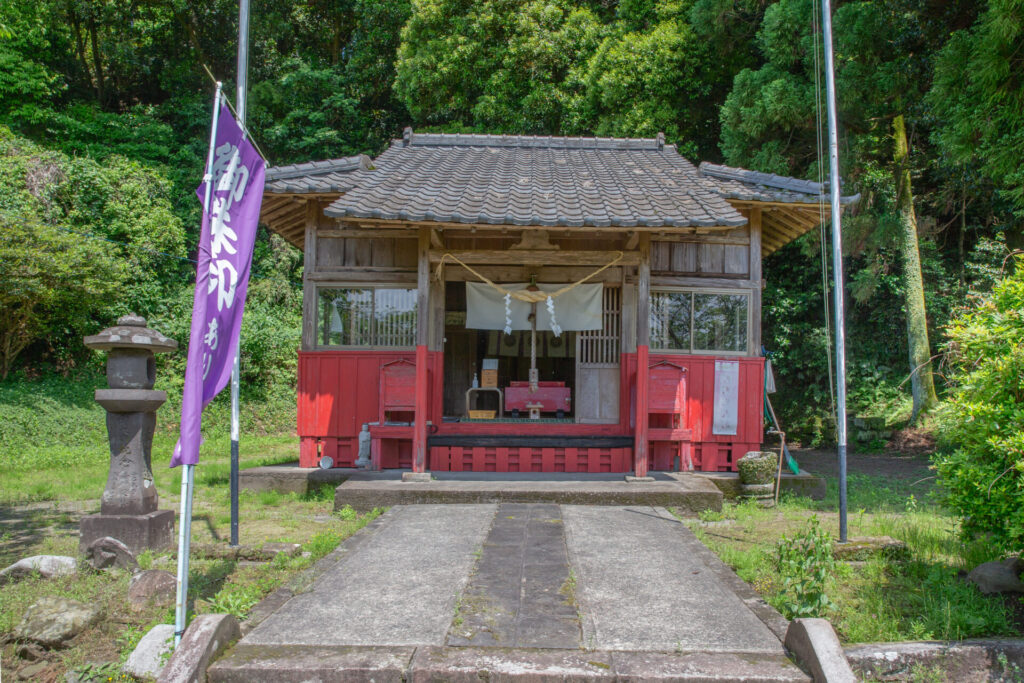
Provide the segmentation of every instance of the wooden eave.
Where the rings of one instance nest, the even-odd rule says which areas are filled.
[[[827,206],[816,203],[760,202],[735,200],[729,199],[730,205],[739,210],[747,210],[758,207],[761,211],[762,230],[761,245],[762,257],[766,257],[820,225],[822,221],[822,210],[828,211]]]
[[[655,240],[659,234],[667,235],[703,235],[733,230],[742,225],[684,226],[590,226],[558,226],[448,222],[436,221],[412,221],[348,217],[335,219],[338,225],[335,236],[353,236],[357,230],[362,237],[372,237],[369,231],[380,230],[383,236],[400,237],[399,232],[406,231],[413,237],[420,228],[447,231],[519,233],[526,230],[543,230],[553,235],[560,234],[570,235],[574,233],[649,233]]]
[[[337,199],[341,195],[337,193],[326,194],[306,193],[281,193],[265,192],[260,214],[260,222],[279,235],[292,245],[300,249],[304,249],[306,219],[306,205],[309,200],[320,203],[329,203]]]

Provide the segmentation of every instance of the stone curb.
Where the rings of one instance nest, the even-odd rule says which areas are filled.
[[[829,620],[817,618],[795,619],[790,625],[786,633],[784,642],[787,649],[792,652],[799,664],[811,674],[815,683],[855,683],[859,680],[852,670],[837,636]]]
[[[949,680],[964,681],[1017,680],[1012,676],[1020,677],[1024,667],[1024,639],[997,639],[973,639],[961,641],[918,641],[862,644],[845,648],[846,655],[853,669],[861,676],[886,680],[906,677],[917,666],[940,667]]]
[[[567,681],[640,681],[680,683],[690,681],[762,681],[768,683],[807,683],[808,677],[783,656],[743,653],[591,651],[581,650],[441,647],[435,646],[350,646],[240,645],[208,671],[210,683],[259,683],[266,680],[281,683],[372,681],[402,683],[430,683],[443,680],[449,683],[500,683],[505,681],[524,680],[533,683],[551,683]]]
[[[239,623],[234,616],[227,614],[203,614],[197,616],[188,627],[180,642],[158,678],[156,683],[203,683],[206,679],[207,668],[222,652],[241,637]]]

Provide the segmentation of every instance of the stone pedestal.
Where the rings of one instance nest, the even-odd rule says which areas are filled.
[[[84,517],[80,526],[80,550],[84,552],[95,539],[109,536],[123,542],[134,554],[146,549],[162,550],[174,546],[174,511],[158,509],[158,497],[151,468],[151,449],[156,420],[155,412],[166,400],[166,392],[153,390],[155,378],[155,353],[172,351],[177,348],[177,343],[146,327],[146,320],[136,316],[125,316],[118,320],[118,325],[85,339],[86,347],[108,351],[107,377],[110,388],[97,390],[94,398],[107,410],[107,427],[111,458],[107,483],[102,498],[100,514]]]
[[[108,515],[103,513],[82,517],[80,524],[80,535],[79,552],[84,553],[88,546],[97,539],[108,536],[121,540],[135,555],[146,549],[161,550],[174,548],[174,530],[175,514],[173,510],[157,510],[144,515]]]

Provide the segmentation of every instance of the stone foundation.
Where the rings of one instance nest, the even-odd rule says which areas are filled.
[[[138,554],[148,548],[155,550],[163,550],[174,546],[174,531],[175,513],[171,510],[159,510],[145,515],[116,515],[96,514],[81,518],[79,552],[84,553],[91,543],[100,538],[109,536],[123,542],[134,554]]]

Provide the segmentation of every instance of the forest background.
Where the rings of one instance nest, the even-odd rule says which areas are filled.
[[[819,7],[810,0],[532,0],[310,0],[290,2],[252,0],[249,128],[273,165],[380,152],[407,124],[424,131],[651,137],[661,131],[686,157],[818,180],[829,173],[822,165]],[[195,197],[207,145],[212,88],[204,64],[234,92],[237,2],[226,0],[6,0],[0,8],[0,414],[0,450],[18,450],[35,438],[33,409],[49,399],[91,405],[91,390],[102,382],[100,361],[80,341],[132,310],[183,346],[161,362],[160,382],[173,398],[160,419],[173,430],[187,342],[200,209]],[[935,360],[940,397],[947,326],[962,305],[994,286],[1012,249],[1024,247],[1024,0],[872,0],[834,3],[844,193],[862,195],[844,225],[851,414],[877,416],[898,427],[910,420],[913,353],[907,339],[921,343],[921,321],[914,322],[913,255],[920,259],[927,340],[922,352]],[[771,351],[779,392],[772,397],[787,433],[810,446],[833,440],[821,235],[815,231],[774,254],[766,264],[764,344]],[[285,434],[294,429],[296,350],[299,344],[302,254],[261,227],[242,337],[243,417],[247,431]],[[208,425],[222,425],[226,394],[216,401]]]

